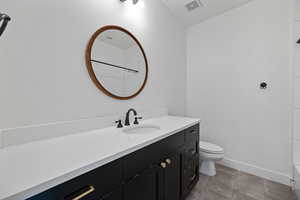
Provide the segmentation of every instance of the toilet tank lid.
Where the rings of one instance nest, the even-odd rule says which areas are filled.
[[[223,147],[222,149],[220,146],[214,144],[208,143],[210,142],[200,141],[200,151],[203,151],[209,153],[224,153]]]

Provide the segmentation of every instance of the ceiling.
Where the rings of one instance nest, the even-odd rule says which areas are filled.
[[[221,14],[231,9],[242,5],[247,3],[253,0],[162,0],[163,3],[170,9],[172,13],[178,17],[181,21],[187,25],[194,25],[214,16]],[[191,7],[193,7],[193,5],[198,5],[200,6],[195,9],[190,11],[186,8],[186,4],[191,3],[192,1]]]
[[[136,45],[135,41],[127,34],[118,30],[109,30],[102,32],[97,38],[105,43],[109,44],[120,49],[125,50],[135,45]]]

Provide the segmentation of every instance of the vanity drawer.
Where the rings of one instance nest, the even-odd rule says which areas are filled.
[[[180,149],[180,147],[184,145],[184,132],[179,132],[163,140],[137,151],[127,156],[124,160],[124,176],[126,180],[130,179],[138,173],[144,170],[153,164],[157,164],[167,158],[167,156],[176,152]]]
[[[122,182],[122,165],[120,160],[118,160],[113,162],[82,175],[64,183],[53,188],[36,196],[28,199],[31,200],[47,200],[51,199],[60,200],[74,200],[72,199],[81,200],[98,200],[103,196],[107,194],[120,186]]]
[[[199,141],[199,124],[197,124],[185,130],[185,141],[186,143],[190,143],[195,141]]]
[[[65,199],[69,200],[67,197],[71,196],[70,200],[75,196],[89,190],[89,188],[94,188],[95,191],[90,195],[94,193],[97,197],[102,196],[110,192],[121,185],[122,179],[122,164],[120,160],[117,160],[102,167],[92,171],[88,173],[71,180],[60,186],[60,190],[61,190]],[[85,188],[85,191],[79,191],[83,189],[81,188]],[[87,199],[91,199],[88,196],[87,194]]]
[[[165,159],[167,157],[171,155],[169,154],[173,154],[179,151],[181,147],[183,147],[185,143],[184,140],[184,131],[182,131],[174,135],[169,137],[166,139],[162,141],[161,140],[160,147],[161,145],[160,150],[161,148],[160,157],[161,159]]]

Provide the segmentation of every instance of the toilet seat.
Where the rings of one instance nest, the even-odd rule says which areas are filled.
[[[199,148],[200,148],[200,152],[203,152],[211,154],[223,154],[224,152],[224,151],[221,147],[214,144],[208,143],[209,142],[200,141]]]

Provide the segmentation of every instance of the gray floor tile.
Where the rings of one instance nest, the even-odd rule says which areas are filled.
[[[256,199],[250,196],[248,196],[245,194],[243,194],[237,191],[238,192],[235,192],[233,196],[233,200],[259,200],[257,199]],[[260,199],[263,200],[265,199]]]
[[[216,170],[219,172],[220,171],[228,173],[232,175],[237,175],[239,171],[225,166],[218,164],[216,166]]]
[[[238,188],[239,192],[255,199],[259,200],[263,200],[264,196],[264,179],[261,178],[256,176],[240,172],[238,178]]]
[[[278,200],[278,198],[271,197],[266,195],[263,200]],[[289,197],[285,197],[279,200],[297,200],[297,198],[295,197],[291,199]]]
[[[280,200],[296,200],[296,196],[295,195],[291,189],[291,188],[285,185],[284,185],[267,180],[264,181],[265,193],[265,199]]]
[[[226,197],[230,199],[233,197],[233,188],[231,186],[227,185],[225,185],[216,181],[212,181],[211,178],[209,181],[206,189],[205,192],[211,192],[216,194],[220,194],[222,196]]]
[[[253,175],[248,174],[226,167],[220,165],[216,165],[217,175],[213,177],[206,176],[204,175],[200,175],[200,179],[191,194],[186,200],[296,200],[295,195],[291,190],[291,188],[287,186],[263,179]]]
[[[195,190],[194,189],[186,199],[187,200],[200,200],[200,198],[201,194],[197,191]]]
[[[209,176],[207,176],[200,174],[199,181],[196,185],[194,190],[198,192],[199,193],[203,192],[207,187],[209,179]]]
[[[237,172],[239,171],[232,171],[227,168],[219,168],[218,166],[216,176],[210,177],[211,180],[218,182],[222,184],[227,185],[230,187],[233,187],[234,182],[237,181],[239,173]]]
[[[214,193],[219,194],[226,197],[230,199],[232,199],[234,190],[235,188],[234,186],[237,179],[237,174],[234,174],[225,170],[224,171],[220,170],[218,170],[217,175],[209,178],[207,186],[207,191],[213,192]]]
[[[228,197],[222,195],[222,194],[207,190],[203,193],[202,193],[199,200],[232,200],[232,197],[228,198]]]

